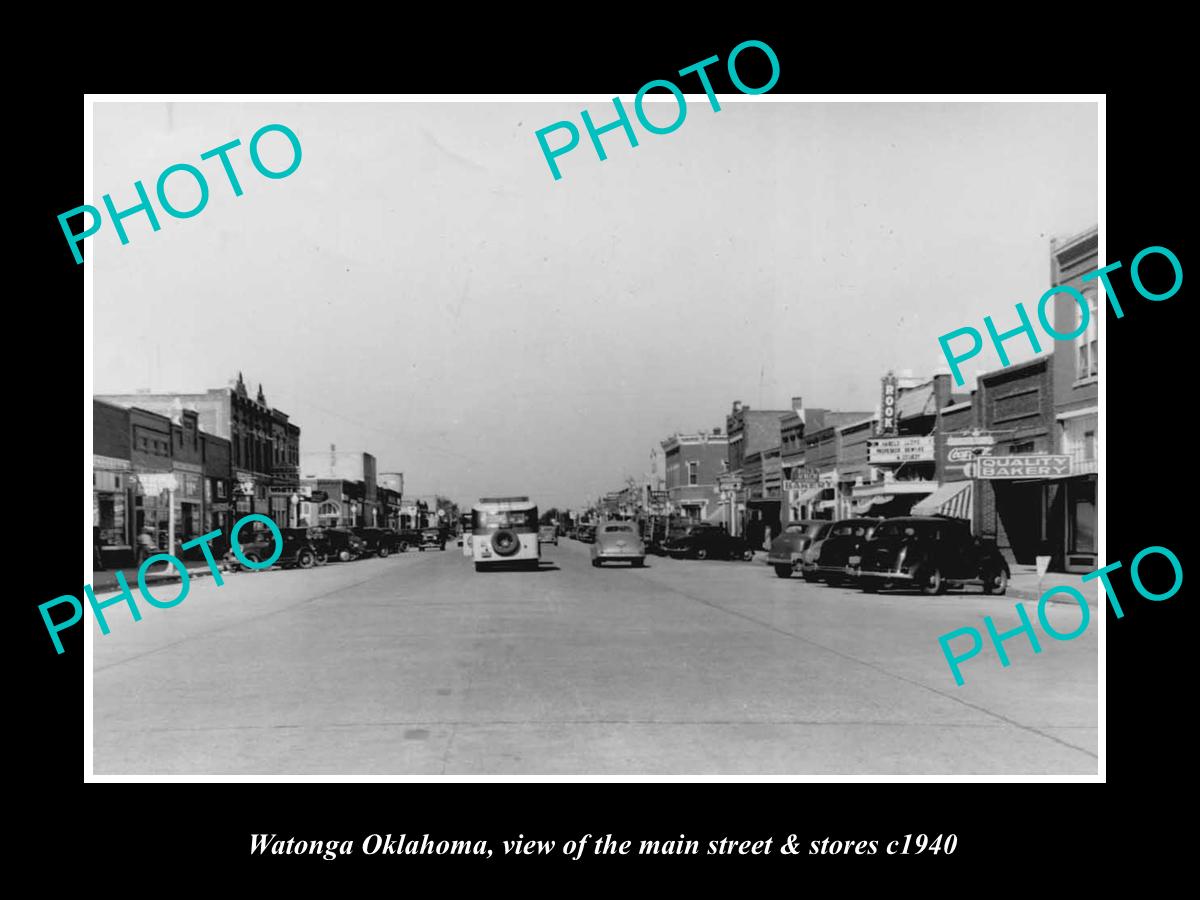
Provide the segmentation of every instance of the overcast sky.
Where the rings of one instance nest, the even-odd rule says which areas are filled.
[[[1032,310],[1049,280],[1049,242],[1097,224],[1097,128],[1095,104],[815,104],[723,101],[717,114],[700,94],[677,132],[657,137],[637,128],[640,146],[631,149],[620,130],[603,135],[609,159],[599,162],[584,132],[580,146],[558,160],[564,178],[552,179],[534,131],[588,109],[598,125],[613,118],[604,103],[95,104],[93,205],[109,192],[118,210],[134,205],[137,178],[152,196],[159,172],[178,161],[196,164],[209,178],[209,205],[190,220],[161,217],[156,234],[141,214],[125,220],[131,243],[121,246],[109,221],[86,245],[95,263],[95,390],[99,392],[196,391],[225,384],[238,373],[301,426],[301,451],[364,449],[377,456],[380,471],[404,471],[408,494],[444,493],[462,502],[487,494],[526,493],[543,506],[575,506],[648,471],[650,449],[670,433],[720,427],[733,399],[757,408],[786,408],[795,394],[812,407],[872,409],[888,368],[926,376],[942,365],[937,336],[992,314],[1000,327],[1016,325],[1015,302]],[[292,176],[269,181],[251,167],[247,146],[254,131],[266,123],[284,123],[299,135],[304,158]],[[235,138],[243,143],[229,155],[245,193],[235,198],[217,160],[200,161],[199,154]],[[274,133],[261,143],[264,163],[279,170],[291,159],[287,141]],[[182,209],[198,196],[187,175],[172,175],[167,196]],[[965,365],[970,374],[1000,366],[991,349]],[[1010,341],[1013,362],[1032,356],[1027,344]],[[670,122],[673,101],[650,118]]]

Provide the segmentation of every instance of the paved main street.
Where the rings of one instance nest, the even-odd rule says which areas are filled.
[[[94,765],[96,774],[943,774],[1094,774],[1097,769],[1097,614],[1083,637],[1062,643],[1039,634],[1043,652],[1035,656],[1023,634],[1006,642],[1012,665],[1002,669],[991,646],[963,666],[966,686],[956,687],[937,642],[938,635],[992,615],[1001,632],[1018,625],[1013,598],[954,593],[936,597],[861,592],[779,579],[762,563],[678,561],[650,556],[645,569],[591,568],[587,546],[564,539],[543,549],[542,571],[477,573],[457,548],[301,570],[227,574],[225,586],[199,578],[180,607],[163,610],[141,603],[144,619],[134,624],[123,605],[108,608],[111,635],[94,628]],[[1079,609],[1071,605],[1050,605],[1050,623],[1064,634],[1078,626]],[[179,585],[163,585],[154,592],[169,600]]]

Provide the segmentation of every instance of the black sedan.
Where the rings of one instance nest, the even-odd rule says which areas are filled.
[[[928,595],[940,594],[951,586],[979,585],[986,594],[1005,594],[1011,572],[1007,562],[994,541],[972,536],[968,521],[946,517],[903,517],[885,520],[862,547],[859,583],[863,592],[873,592],[891,587],[913,587]]]
[[[755,548],[744,538],[730,535],[727,531],[715,525],[703,524],[690,525],[680,534],[668,540],[664,545],[665,552],[674,559],[692,558],[697,559],[736,559],[752,561],[755,555]]]
[[[356,527],[351,530],[362,539],[365,545],[365,551],[367,555],[374,554],[381,558],[386,558],[392,553],[400,552],[400,535],[392,529],[376,527]]]

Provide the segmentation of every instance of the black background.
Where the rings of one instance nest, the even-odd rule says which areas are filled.
[[[80,144],[84,98],[79,85],[60,82],[23,101],[26,133],[35,133],[16,186],[25,195],[10,246],[33,251],[38,266],[10,298],[10,442],[20,453],[10,484],[10,567],[22,585],[9,596],[25,656],[17,677],[21,720],[6,731],[24,787],[35,788],[21,820],[34,846],[58,866],[80,854],[86,869],[116,887],[129,866],[175,869],[182,884],[340,881],[350,871],[387,878],[400,890],[415,871],[455,880],[509,870],[526,880],[569,873],[624,875],[635,867],[675,878],[766,873],[797,876],[788,888],[803,889],[815,873],[946,879],[956,872],[975,875],[958,889],[1013,872],[1028,857],[1105,864],[1087,853],[1114,839],[1127,849],[1140,846],[1139,829],[1164,849],[1154,809],[1187,763],[1186,608],[1191,481],[1190,403],[1192,339],[1185,321],[1187,283],[1172,299],[1154,304],[1138,296],[1129,282],[1128,263],[1144,246],[1166,245],[1189,271],[1182,223],[1189,142],[1178,135],[1183,108],[1161,27],[1150,37],[1134,24],[1114,33],[1040,15],[1035,27],[1010,21],[967,36],[943,35],[944,22],[800,23],[710,27],[658,36],[631,21],[599,14],[596,29],[561,24],[561,11],[547,14],[539,34],[512,22],[473,23],[474,39],[452,28],[410,27],[394,38],[364,36],[368,23],[329,24],[318,37],[273,24],[253,39],[213,40],[199,57],[89,69],[86,88],[95,91],[596,93],[629,98],[644,83],[716,54],[723,62],[708,69],[717,93],[733,92],[723,69],[729,49],[750,37],[768,42],[780,59],[781,78],[771,92],[1107,92],[1107,261],[1126,264],[1113,278],[1126,317],[1106,320],[1106,506],[1102,506],[1108,559],[1126,563],[1113,577],[1126,617],[1107,616],[1107,786],[1039,783],[679,784],[84,784],[82,627],[62,634],[67,653],[56,656],[37,611],[39,602],[81,590],[78,549],[81,457],[76,419],[83,348],[65,327],[82,309],[82,279],[55,217],[82,202]],[[912,833],[959,835],[955,855],[877,856],[661,857],[503,857],[499,841],[518,835],[562,842],[588,833],[621,839],[736,838],[891,840]],[[493,859],[363,856],[358,844],[371,833],[491,841]],[[1154,543],[1171,548],[1184,565],[1185,588],[1165,603],[1143,601],[1130,586],[1127,564],[1139,550]],[[250,834],[355,841],[354,855],[338,858],[249,856]],[[756,50],[738,58],[745,83],[762,85],[769,73]],[[1153,559],[1142,572],[1148,586],[1160,588]],[[531,131],[531,166],[544,166]],[[699,89],[691,76],[676,80],[689,93]],[[1044,153],[1058,152],[1049,134]]]

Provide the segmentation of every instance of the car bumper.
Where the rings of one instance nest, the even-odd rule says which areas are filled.
[[[861,570],[859,574],[859,578],[885,581],[900,580],[913,581],[914,575],[910,572],[906,572],[895,570]]]
[[[768,555],[766,562],[767,565],[785,565],[794,566],[800,563],[801,559],[799,555],[791,557],[772,556]]]
[[[810,568],[806,568],[805,571],[809,571],[816,574],[826,576],[849,577],[859,577],[860,571],[857,567],[845,566],[829,566],[815,565]]]

